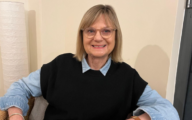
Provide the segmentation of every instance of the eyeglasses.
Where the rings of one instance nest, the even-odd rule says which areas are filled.
[[[106,39],[110,37],[112,35],[113,31],[117,30],[116,29],[106,28],[99,29],[89,28],[85,28],[87,29],[82,29],[82,30],[85,34],[87,38],[92,38],[96,35],[97,31],[100,31],[100,35],[104,38]]]

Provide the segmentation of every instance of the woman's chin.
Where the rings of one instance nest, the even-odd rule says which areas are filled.
[[[94,58],[98,58],[103,59],[108,58],[108,55],[102,54],[93,54],[91,55],[87,55],[90,57]]]

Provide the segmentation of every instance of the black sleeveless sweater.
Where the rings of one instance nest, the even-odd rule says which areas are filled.
[[[73,58],[73,54],[62,54],[55,58],[54,60],[47,64],[44,64],[41,69],[41,88],[43,97],[47,100],[49,104],[45,113],[44,120],[125,120],[128,114],[137,108],[137,104],[138,100],[142,94],[147,84],[139,75],[135,70],[125,63],[116,63],[112,61],[109,69],[105,77],[100,71],[90,70],[82,74],[82,63]]]

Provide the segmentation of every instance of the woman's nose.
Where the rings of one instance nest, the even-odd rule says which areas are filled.
[[[94,40],[99,41],[103,40],[103,36],[102,38],[100,31],[98,31],[95,33]]]

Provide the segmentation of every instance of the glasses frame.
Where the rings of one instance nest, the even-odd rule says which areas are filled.
[[[90,38],[88,39],[93,38],[94,38],[97,32],[98,30],[99,32],[103,39],[104,38],[105,39],[110,38],[114,30],[115,31],[118,29],[109,28],[105,28],[99,29],[91,28],[94,29],[96,31],[94,35],[93,36],[89,36],[86,34],[85,34],[87,38]],[[104,29],[110,29],[112,31],[110,35],[108,37],[104,37],[102,34],[102,30]],[[87,29],[89,28],[84,28],[86,29],[81,29],[83,32]]]

